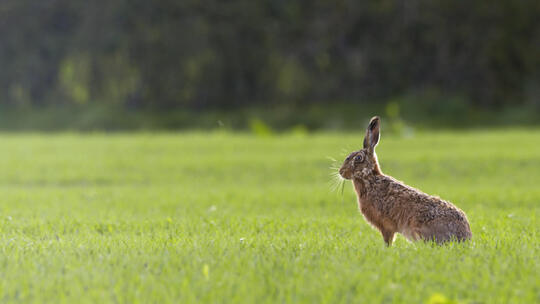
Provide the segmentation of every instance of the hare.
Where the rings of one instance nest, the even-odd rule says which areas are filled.
[[[437,197],[428,195],[393,178],[381,172],[375,152],[375,148],[379,141],[380,133],[380,118],[376,116],[372,118],[369,124],[363,144],[363,149],[351,153],[345,160],[339,172],[343,178],[352,180],[358,199],[359,208],[367,221],[380,231],[387,246],[391,245],[397,231],[411,241],[421,240],[428,241],[434,241],[439,244],[454,240],[459,241],[470,239],[472,235],[468,221],[464,212],[452,204]]]

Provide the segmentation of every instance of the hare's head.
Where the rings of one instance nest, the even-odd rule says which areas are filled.
[[[375,152],[375,148],[379,141],[380,133],[380,118],[376,116],[371,119],[371,120],[367,129],[363,144],[363,149],[351,153],[345,160],[339,171],[340,175],[345,179],[362,178],[374,174],[380,174],[377,158]]]

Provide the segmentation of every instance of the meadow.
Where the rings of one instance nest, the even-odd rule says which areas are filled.
[[[381,235],[367,224],[358,210],[355,195],[349,182],[342,186],[333,174],[348,153],[361,147],[363,132],[347,133],[286,134],[260,137],[245,133],[213,132],[105,134],[101,133],[5,133],[0,135],[0,302],[51,303],[434,303],[540,303],[540,297],[540,185],[540,130],[500,130],[418,133],[408,137],[385,135],[383,124],[382,138],[377,150],[383,172],[431,194],[436,194],[453,202],[467,213],[474,236],[470,242],[440,246],[424,243],[410,243],[399,235],[391,248],[385,247]]]

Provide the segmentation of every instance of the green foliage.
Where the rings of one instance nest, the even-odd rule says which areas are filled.
[[[302,125],[295,125],[289,130],[290,134],[295,136],[302,137],[307,135],[309,131],[306,126]]]
[[[269,136],[273,134],[273,132],[271,128],[261,120],[256,118],[254,118],[250,120],[249,127],[253,134],[254,134],[258,136]]]
[[[168,109],[172,107],[195,109],[236,109],[248,105],[312,105],[327,101],[384,100],[432,88],[444,92],[444,96],[462,96],[477,107],[491,108],[506,104],[537,104],[540,63],[538,51],[540,3],[534,0],[497,0],[486,3],[479,1],[351,1],[269,1],[236,0],[226,1],[141,1],[110,0],[106,1],[61,0],[55,1],[5,0],[0,2],[1,37],[0,50],[0,103],[15,106],[94,103],[120,105],[126,108]],[[438,101],[442,109],[451,108],[453,101],[444,98]]]
[[[59,77],[60,85],[65,92],[68,98],[78,104],[84,104],[88,102],[90,97],[89,92],[90,65],[89,62],[88,57],[83,56],[79,56],[75,58],[67,58],[60,65]]]
[[[407,128],[405,124],[400,115],[400,106],[398,101],[390,101],[386,106],[385,111],[388,121],[387,123],[388,127],[387,129],[392,133],[400,135],[405,135]]]
[[[305,136],[281,135],[266,137],[223,132],[205,133],[75,134],[0,134],[0,191],[2,198],[0,209],[0,296],[2,302],[95,303],[360,303],[538,303],[538,274],[540,270],[539,215],[540,130],[417,133],[411,138],[383,136],[377,149],[383,171],[411,185],[454,202],[468,214],[474,239],[467,243],[439,246],[409,242],[399,235],[393,247],[386,249],[380,235],[368,225],[359,213],[351,184],[347,183],[343,194],[331,191],[331,166],[339,165],[347,153],[361,146],[363,130],[353,133],[316,133]],[[337,159],[334,165],[327,157]]]
[[[252,107],[243,109],[198,111],[185,109],[157,110],[125,109],[120,105],[89,104],[68,106],[32,107],[0,107],[0,130],[9,131],[48,131],[69,130],[92,131],[147,130],[177,130],[181,129],[200,130],[238,130],[254,132],[273,133],[293,132],[299,134],[319,130],[361,130],[373,115],[381,115],[386,121],[384,131],[403,136],[410,136],[413,130],[431,128],[441,129],[456,128],[498,128],[511,126],[532,127],[540,125],[540,113],[535,106],[510,107],[492,111],[482,111],[471,109],[462,111],[463,115],[448,115],[444,112],[436,111],[430,112],[425,109],[434,103],[420,101],[415,103],[410,99],[395,98],[388,103],[375,104],[367,103],[350,104],[334,102],[331,106],[283,106],[271,108]],[[389,113],[387,105],[392,105],[393,109]],[[395,116],[395,109],[399,110]]]

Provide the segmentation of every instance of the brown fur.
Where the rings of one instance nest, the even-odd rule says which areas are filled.
[[[359,207],[366,220],[380,231],[386,244],[390,246],[397,232],[402,234],[411,241],[422,240],[431,240],[440,244],[452,240],[461,241],[470,239],[472,235],[467,218],[464,212],[449,202],[422,192],[382,173],[380,169],[375,151],[375,147],[379,141],[380,131],[380,117],[374,117],[369,124],[364,142],[364,148],[349,155],[340,169],[341,176],[352,181],[357,194]]]

